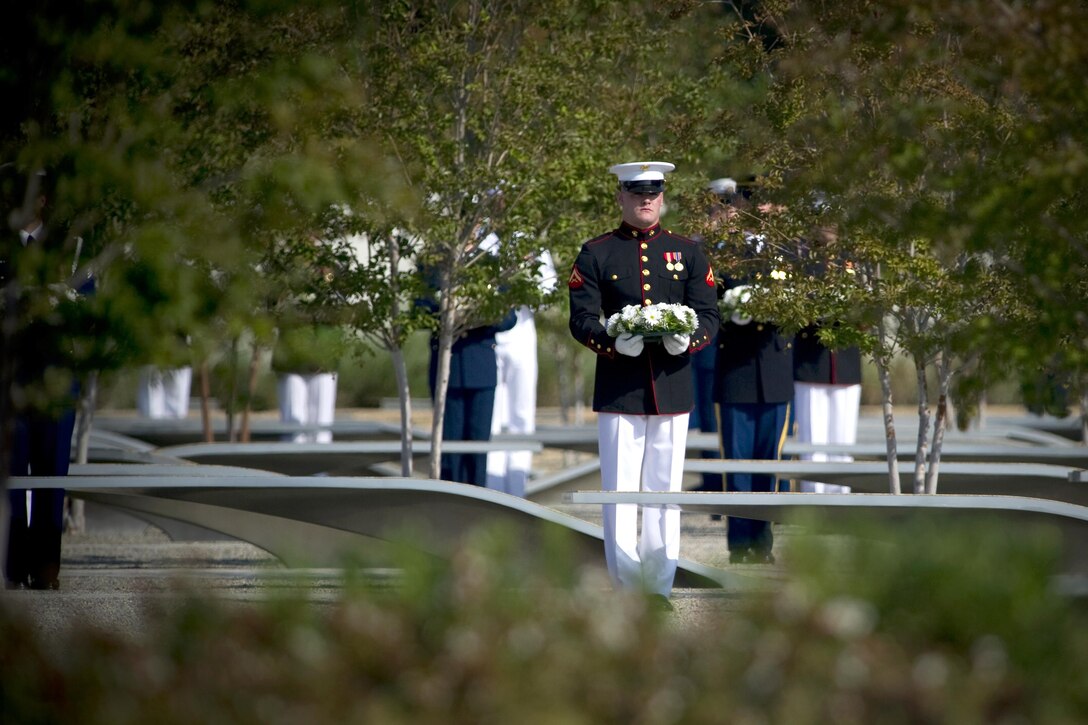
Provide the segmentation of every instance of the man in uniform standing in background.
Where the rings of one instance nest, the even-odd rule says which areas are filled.
[[[583,244],[568,279],[571,335],[597,355],[593,408],[598,414],[598,433],[603,491],[680,491],[689,414],[694,405],[690,354],[710,344],[719,326],[714,275],[699,243],[662,229],[660,222],[666,174],[676,167],[666,162],[639,162],[614,165],[610,170],[620,181],[616,197],[623,219],[619,227]],[[605,552],[610,575],[619,586],[649,592],[667,608],[679,556],[680,512],[677,508],[643,507],[641,539],[638,532],[639,506],[623,504],[603,506]],[[695,310],[698,325],[692,334],[667,334],[657,344],[631,332],[609,337],[603,322],[629,305],[644,307],[659,303],[683,304]]]
[[[16,406],[7,461],[10,476],[67,477],[80,387],[72,369],[71,318],[65,314],[66,303],[77,303],[81,295],[94,293],[95,279],[78,269],[79,241],[75,240],[74,255],[64,228],[49,218],[48,209],[53,201],[56,180],[42,170],[26,177],[10,163],[0,167],[0,185],[5,209],[19,210],[11,215],[0,260],[0,285],[4,298],[2,307],[8,323],[15,323],[4,340],[11,378],[3,381],[22,391],[23,405]],[[7,589],[59,590],[65,490],[61,488],[8,489],[10,515],[4,576]],[[51,369],[73,374],[70,393],[56,397],[45,392],[42,382]],[[28,307],[36,296],[47,296],[55,315],[29,317]],[[46,260],[21,279],[16,266],[21,258]]]
[[[526,435],[535,433],[538,377],[537,338],[534,310],[525,304],[515,309],[516,321],[511,329],[495,333],[495,348],[497,375],[491,431],[492,435],[503,433]],[[488,488],[523,498],[532,467],[532,452],[527,450],[488,452],[486,463],[486,480]],[[550,252],[546,250],[538,257],[538,285],[545,294],[554,291],[556,284],[556,272]],[[493,233],[484,241],[484,248],[497,249],[499,239]]]
[[[796,410],[796,442],[803,443],[850,445],[856,443],[862,386],[862,365],[860,349],[854,346],[833,350],[824,345],[819,338],[820,323],[803,328],[795,337],[794,366],[794,390]],[[801,481],[799,487],[802,492],[831,493],[850,493],[850,487],[813,481]],[[802,460],[823,461],[850,461],[854,458],[850,454],[817,452],[802,455]]]
[[[163,368],[149,365],[142,367],[139,374],[136,403],[137,410],[141,417],[153,419],[183,419],[187,417],[189,408],[192,374],[192,367]]]
[[[718,410],[722,458],[737,460],[779,460],[786,436],[790,402],[793,397],[793,354],[791,341],[770,320],[753,320],[741,304],[727,305],[732,311],[726,318],[724,309],[719,338],[714,395]],[[740,231],[745,245],[739,267],[723,280],[726,299],[736,299],[739,294],[753,285],[774,285],[778,279],[772,264],[763,262],[770,252],[765,236],[754,231],[750,222],[753,205],[754,184],[737,184],[731,178],[712,181],[712,189],[717,190],[723,206],[720,218],[726,231]],[[768,521],[731,516],[726,520],[730,562],[734,564],[774,564],[772,523]],[[730,473],[725,478],[725,490],[732,492],[774,492],[778,479],[772,474]]]

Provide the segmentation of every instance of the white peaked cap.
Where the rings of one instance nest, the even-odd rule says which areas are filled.
[[[708,184],[707,189],[717,195],[735,194],[737,191],[737,183],[733,178],[724,177],[712,181]]]
[[[664,179],[664,175],[674,170],[676,165],[666,162],[632,162],[613,165],[609,171],[617,176],[620,182],[639,181],[660,181]]]

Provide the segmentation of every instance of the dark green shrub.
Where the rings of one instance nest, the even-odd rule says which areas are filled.
[[[1045,537],[986,529],[942,530],[904,525],[893,537],[801,537],[787,554],[794,563],[788,583],[771,595],[750,597],[737,609],[691,623],[648,607],[643,597],[611,591],[599,573],[571,571],[561,538],[546,543],[535,558],[517,554],[507,530],[481,532],[450,562],[406,554],[399,578],[379,584],[348,571],[340,597],[331,602],[311,601],[300,587],[281,588],[269,602],[231,602],[190,591],[177,598],[152,600],[154,626],[139,638],[77,626],[51,640],[36,634],[10,611],[0,619],[0,707],[6,722],[157,723],[676,723],[869,723],[1084,722],[1088,706],[1082,675],[1088,665],[1084,612],[1053,589],[1054,548]]]

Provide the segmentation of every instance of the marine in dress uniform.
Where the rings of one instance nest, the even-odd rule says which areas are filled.
[[[518,319],[513,309],[499,324],[472,328],[454,341],[451,350],[450,370],[443,422],[443,440],[485,441],[490,440],[497,374],[496,349],[496,334],[513,328]],[[487,454],[456,454],[444,453],[441,458],[440,473],[442,480],[487,486]],[[432,335],[429,371],[429,384],[433,400],[436,385],[439,343],[436,335]]]
[[[852,444],[856,442],[861,393],[862,370],[860,349],[855,347],[832,350],[825,346],[818,338],[819,324],[803,328],[796,336],[794,350],[794,384],[796,429],[795,438],[798,442],[824,444]],[[850,492],[850,487],[802,480],[800,490],[808,492]],[[851,461],[852,455],[816,453],[803,455],[804,460],[823,461]]]
[[[497,372],[491,433],[532,434],[535,430],[538,372],[537,339],[534,310],[524,305],[516,309],[516,323],[510,330],[499,332],[495,335]],[[523,498],[532,467],[532,451],[497,451],[487,454],[487,487]],[[554,291],[557,282],[554,264],[550,253],[545,250],[539,258],[539,286],[544,293]]]
[[[680,491],[689,414],[694,405],[690,355],[710,344],[719,326],[714,275],[699,243],[663,229],[659,224],[665,175],[676,167],[668,162],[639,162],[615,165],[610,170],[620,180],[617,197],[624,219],[619,227],[584,244],[573,265],[568,282],[570,305],[569,326],[573,337],[597,355],[593,408],[597,413],[603,490]],[[603,506],[606,561],[613,580],[621,586],[667,597],[671,592],[679,555],[680,513],[677,508],[643,507],[641,538],[638,532],[639,506],[624,504]],[[648,306],[657,303],[680,303],[692,308],[699,318],[693,335],[667,335],[659,342],[645,342],[641,336],[626,333],[612,339],[602,322],[628,305]]]
[[[754,459],[778,460],[786,437],[790,403],[793,397],[793,352],[791,340],[769,321],[755,321],[739,310],[723,321],[719,335],[714,396],[718,411],[722,458],[739,460]],[[731,563],[773,563],[773,530],[770,522],[729,516],[727,533]],[[710,185],[723,199],[724,221],[728,222],[751,205],[751,186],[739,185],[731,179],[718,179]],[[726,476],[726,490],[744,492],[771,492],[777,489],[776,476],[736,473]],[[763,239],[759,234],[745,233],[748,257],[754,259],[762,251]],[[722,282],[723,290],[736,289],[751,284],[753,279],[727,278]],[[773,284],[774,274],[765,276],[765,283]]]
[[[12,489],[8,491],[10,512],[5,578],[7,588],[59,589],[65,492],[63,488],[31,490]],[[15,416],[10,449],[9,473],[13,476],[68,476],[79,386],[74,382],[69,396],[48,406],[35,406],[18,411]],[[53,321],[37,318],[18,331],[11,341],[15,386],[31,386],[37,384],[46,368],[62,368],[70,365],[69,335]],[[42,172],[35,181],[42,185],[33,213],[7,247],[0,263],[0,288],[15,276],[17,256],[33,245],[49,247],[63,243],[65,237],[42,220],[49,193],[44,187],[50,183]],[[93,293],[95,285],[94,278],[88,277],[75,284],[75,291],[81,294]],[[38,284],[56,289],[58,276],[71,281],[67,267],[53,278],[40,280]],[[5,199],[5,209],[19,208],[24,200],[20,194],[17,199]],[[22,305],[24,300],[7,298],[6,302]],[[4,174],[12,173],[11,165],[5,165]]]
[[[137,393],[137,410],[142,417],[153,419],[185,419],[188,414],[192,376],[192,368],[188,366],[164,369],[153,366],[143,366],[140,371]]]
[[[773,323],[755,321],[734,315],[734,319],[723,322],[719,337],[715,399],[718,406],[722,458],[740,460],[755,459],[778,460],[786,437],[789,405],[793,397],[793,351],[791,342]],[[727,533],[731,563],[772,563],[773,532],[770,522],[729,516]],[[776,476],[733,473],[726,476],[726,490],[744,492],[771,492],[776,490]],[[726,288],[740,286],[736,280],[726,280]]]
[[[337,367],[344,351],[342,332],[333,326],[308,324],[303,323],[296,327],[285,327],[280,334],[273,352],[272,368],[277,375],[277,392],[281,422],[323,428],[284,434],[284,440],[300,443],[327,443],[333,440],[332,426],[335,418],[337,383]]]

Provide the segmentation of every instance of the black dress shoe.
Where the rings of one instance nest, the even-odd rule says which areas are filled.
[[[773,553],[742,549],[730,552],[729,559],[730,564],[774,564],[776,560]]]
[[[10,580],[5,580],[5,588],[8,590],[24,590],[29,589],[29,581],[25,580],[18,580],[14,581]]]
[[[29,585],[29,588],[35,590],[59,590],[60,586],[59,579],[54,578],[50,579],[38,578],[32,578]]]

